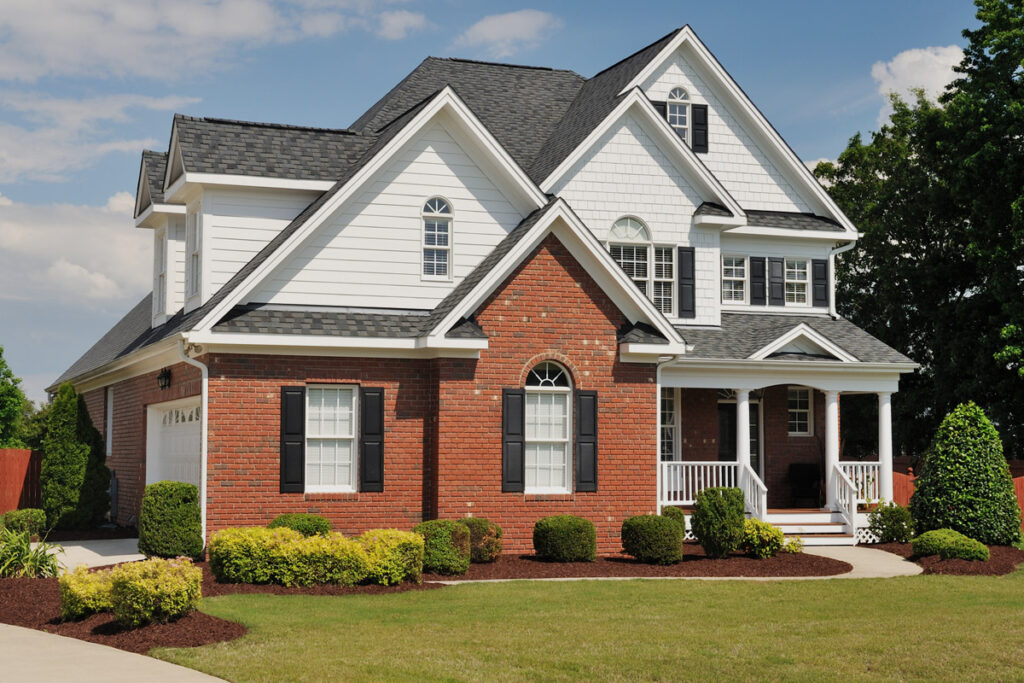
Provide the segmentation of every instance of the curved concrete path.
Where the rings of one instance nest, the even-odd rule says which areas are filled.
[[[193,670],[146,656],[132,653],[102,645],[26,628],[0,623],[0,678],[7,683],[41,683],[53,681],[74,681],[78,683],[131,683],[142,681],[149,683],[168,682],[198,683],[222,680]]]
[[[58,561],[63,571],[70,571],[79,565],[84,565],[88,567],[95,567],[142,560],[146,557],[138,552],[138,538],[128,538],[126,539],[111,539],[59,542],[54,544],[63,547],[63,553],[58,555]]]

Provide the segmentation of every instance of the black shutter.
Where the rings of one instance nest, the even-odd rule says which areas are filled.
[[[678,247],[677,251],[678,259],[678,309],[680,318],[691,319],[696,317],[695,302],[695,247]]]
[[[765,305],[767,302],[766,289],[766,261],[765,257],[750,257],[750,269],[751,305]]]
[[[818,307],[826,307],[829,305],[828,266],[828,260],[824,259],[814,259],[812,262],[812,280],[813,306]]]
[[[502,492],[524,492],[525,466],[525,391],[521,389],[503,389],[503,406],[502,429],[503,446],[502,457]]]
[[[597,491],[598,464],[598,443],[597,439],[598,431],[598,397],[596,391],[575,391],[576,412],[575,451],[575,471],[576,477],[575,488],[576,492],[592,492]]]
[[[709,148],[708,131],[708,106],[695,104],[691,106],[692,127],[691,125],[692,146],[693,151],[699,153],[707,153]]]
[[[784,258],[768,258],[768,294],[769,304],[773,306],[783,306],[785,303],[784,288]]]
[[[651,101],[652,104],[658,113],[662,118],[667,120],[667,102],[663,101]]]
[[[384,490],[384,388],[361,387],[360,392],[360,465],[359,469],[360,481],[359,491],[367,492],[380,492]]]
[[[281,398],[280,493],[302,493],[304,489],[305,404],[305,387],[282,387]]]

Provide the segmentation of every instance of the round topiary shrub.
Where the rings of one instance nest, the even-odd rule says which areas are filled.
[[[470,535],[470,550],[472,563],[487,563],[495,561],[501,555],[503,544],[503,530],[498,524],[491,522],[485,518],[464,518],[458,521],[468,528]]]
[[[625,553],[644,563],[666,565],[674,564],[682,560],[684,531],[680,523],[668,517],[653,515],[638,515],[625,519],[621,528],[622,545]]]
[[[904,543],[909,542],[913,535],[913,520],[908,508],[893,502],[884,502],[869,513],[868,518],[870,532],[875,535],[880,543],[888,543],[893,542]]]
[[[1020,512],[999,434],[978,406],[971,402],[959,406],[944,419],[929,450],[925,455],[920,474],[915,483],[916,489],[910,501],[910,508],[917,530],[923,532],[948,527],[988,545],[1011,545],[1021,538]]]
[[[685,536],[686,524],[686,515],[682,508],[671,506],[667,506],[662,508],[661,514],[662,516],[676,521],[683,526]]]
[[[331,528],[330,523],[327,519],[321,516],[307,513],[288,513],[280,515],[268,524],[268,528],[289,528],[299,532],[304,536],[325,535],[329,533]]]
[[[739,488],[725,487],[704,488],[697,494],[694,510],[691,516],[691,530],[704,549],[708,557],[723,558],[740,547],[743,539],[745,518],[743,493]]]
[[[913,540],[913,555],[920,557],[937,555],[942,559],[960,559],[976,561],[988,561],[990,556],[989,549],[983,544],[952,529],[930,530]]]
[[[423,571],[447,575],[462,575],[468,570],[470,563],[470,532],[468,527],[458,521],[448,520],[429,520],[416,525],[412,531],[424,537],[424,550]]]
[[[156,558],[140,562],[124,563],[112,569],[110,584],[111,601],[115,620],[122,626],[133,628],[153,622],[169,622],[186,615],[197,607],[201,596],[202,572],[187,559],[181,558],[168,560]]]
[[[151,557],[187,557],[194,558],[200,556],[204,548],[197,486],[188,483],[172,481],[160,481],[147,486],[143,497],[139,522],[139,552]]]
[[[781,529],[767,522],[757,519],[745,519],[742,546],[745,552],[758,559],[767,559],[773,557],[785,546],[785,536]]]
[[[542,518],[535,523],[533,534],[533,546],[538,557],[545,560],[563,562],[596,561],[596,530],[592,522],[586,519],[571,515],[556,515]]]

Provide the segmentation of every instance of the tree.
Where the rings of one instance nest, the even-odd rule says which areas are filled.
[[[27,400],[20,386],[22,380],[15,376],[3,357],[3,347],[0,347],[0,448],[24,448],[21,438],[22,420]]]
[[[909,507],[919,533],[942,528],[953,529],[985,544],[1010,545],[1020,540],[1021,532],[1020,510],[998,432],[976,404],[967,403],[959,406],[944,419],[924,460]]]

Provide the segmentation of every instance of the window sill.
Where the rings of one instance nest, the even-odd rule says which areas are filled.
[[[360,497],[360,492],[356,491],[308,491],[304,493],[304,501],[344,501],[349,500],[354,501],[358,501]]]
[[[574,493],[562,491],[564,492],[528,492],[524,493],[524,497],[527,502],[536,501],[540,502],[545,501],[571,501],[574,497]]]

